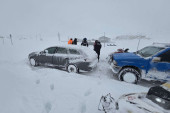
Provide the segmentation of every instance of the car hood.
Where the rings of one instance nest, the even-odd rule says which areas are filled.
[[[139,56],[134,53],[115,53],[114,55],[113,53],[113,57],[115,60],[124,59],[139,59],[143,58]]]
[[[33,52],[29,54],[39,54],[41,52],[37,51],[39,52]]]
[[[39,54],[41,52],[33,52],[29,54],[29,57],[34,56]]]

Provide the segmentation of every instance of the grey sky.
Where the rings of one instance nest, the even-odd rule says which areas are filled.
[[[48,36],[55,36],[59,31],[61,35],[66,36],[74,37],[88,37],[93,38],[103,35],[104,32],[111,37],[119,35],[134,34],[154,35],[153,36],[159,35],[170,36],[170,0],[0,0],[0,35],[6,35],[11,33],[16,35],[25,34],[40,34]]]

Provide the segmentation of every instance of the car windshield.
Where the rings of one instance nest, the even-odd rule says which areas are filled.
[[[163,49],[165,48],[161,47],[149,46],[147,47],[146,47],[136,52],[138,54],[142,56],[143,57],[149,57],[154,55]]]

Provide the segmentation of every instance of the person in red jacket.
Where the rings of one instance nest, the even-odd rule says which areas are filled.
[[[71,37],[70,40],[69,39],[68,44],[72,44],[73,42]]]

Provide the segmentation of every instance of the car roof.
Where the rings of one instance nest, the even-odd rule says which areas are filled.
[[[161,43],[155,42],[151,45],[158,47],[170,48],[168,47],[170,47],[170,43]]]
[[[83,47],[78,45],[74,45],[68,44],[70,45],[66,44],[61,44],[63,45],[58,44],[57,45],[49,47],[47,48],[56,47],[61,47],[71,49],[77,49],[78,50],[83,49]]]
[[[88,53],[93,54],[94,51],[90,48],[85,46],[78,45],[66,44],[61,44],[63,45],[58,44],[54,46],[50,46],[53,47],[61,47],[69,49],[75,49],[84,53],[90,54]],[[50,48],[49,46],[48,48]]]
[[[75,49],[81,52],[81,54],[82,54],[89,58],[96,57],[96,52],[91,48],[84,46],[79,45],[75,45],[69,44],[70,45],[66,44],[61,44],[63,45],[58,44],[54,46],[50,46],[53,47],[61,47],[69,49]],[[50,47],[49,46],[49,48],[50,48]]]

